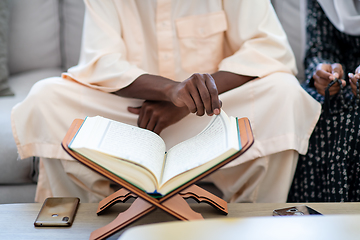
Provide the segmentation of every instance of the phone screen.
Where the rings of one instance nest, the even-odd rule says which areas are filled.
[[[311,215],[322,215],[321,213],[305,205],[301,205],[292,207],[286,208],[284,208],[273,210],[273,215],[276,216],[292,216]]]
[[[75,216],[80,200],[79,198],[71,197],[63,197],[58,198],[47,198],[44,202],[34,223],[35,227],[45,227],[49,226],[58,227],[62,226],[64,227],[73,225],[72,224]]]

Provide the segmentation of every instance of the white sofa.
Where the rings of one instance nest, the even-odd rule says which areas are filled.
[[[36,184],[38,159],[34,158],[19,161],[10,123],[10,114],[13,106],[24,99],[32,86],[38,80],[54,76],[60,76],[61,72],[70,67],[77,64],[80,46],[84,11],[84,5],[82,0],[10,0],[10,14],[8,34],[8,51],[7,55],[9,74],[9,86],[16,96],[0,97],[0,203],[23,202],[34,202]]]
[[[24,99],[32,86],[36,81],[53,76],[60,76],[61,72],[72,66],[77,64],[80,49],[84,7],[82,0],[10,0],[10,14],[8,42],[8,68],[10,73],[9,84],[16,96],[0,97],[0,203],[33,202],[35,193],[38,165],[38,159],[32,158],[21,161],[17,160],[18,156],[11,129],[10,114],[13,106]],[[272,0],[274,6],[288,36],[298,61],[299,75],[299,80],[303,81],[302,53],[303,49],[303,33],[301,11],[300,11],[303,0]]]

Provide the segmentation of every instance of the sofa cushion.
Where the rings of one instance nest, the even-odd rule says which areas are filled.
[[[0,184],[9,184],[33,182],[33,175],[36,170],[34,165],[35,163],[32,158],[21,161],[17,159],[18,157],[16,145],[12,134],[11,123],[11,110],[14,105],[24,99],[28,93],[31,87],[36,81],[49,77],[60,76],[61,72],[61,68],[48,69],[36,70],[11,76],[9,83],[15,94],[15,96],[0,97],[0,108],[1,112],[0,123],[1,128],[0,135]]]
[[[9,3],[8,0],[4,0],[6,1],[0,1],[0,96],[6,96],[13,95],[13,94],[8,84],[8,78],[7,57],[7,42],[8,34],[7,36],[8,30],[8,23],[9,11],[8,7]]]
[[[21,0],[10,0],[10,11],[9,35],[8,60],[10,74],[18,73],[24,71],[42,68],[60,67],[61,65],[59,26],[59,14],[58,1],[50,0],[29,0],[25,1]]]
[[[83,24],[85,9],[85,5],[83,0],[65,0],[61,2],[60,7],[62,7],[62,16],[61,21],[63,26],[62,31],[63,36],[62,37],[63,61],[63,65],[66,70],[71,67],[77,65],[79,58],[80,53],[82,32]]]
[[[274,7],[278,17],[288,37],[289,42],[294,52],[297,64],[298,72],[297,78],[298,78],[300,82],[303,82],[305,77],[304,74],[304,67],[303,62],[305,50],[305,18],[306,0],[271,0]]]
[[[36,186],[36,184],[24,184],[22,185],[1,185],[0,190],[0,204],[15,203],[33,203],[35,198]]]

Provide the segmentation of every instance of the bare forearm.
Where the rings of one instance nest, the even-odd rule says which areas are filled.
[[[114,93],[123,97],[143,99],[145,100],[164,101],[169,101],[168,91],[174,84],[178,83],[174,81],[160,76],[145,74],[139,77],[132,83],[128,86]],[[256,77],[246,76],[224,71],[220,71],[210,75],[214,78],[219,94],[230,90],[240,86]]]
[[[159,76],[147,74],[143,74],[128,86],[115,92],[115,94],[123,97],[140,99],[158,101],[169,101],[167,93],[172,85],[176,84],[176,82],[166,78]]]
[[[255,77],[250,76],[246,76],[233,73],[224,71],[220,71],[213,74],[212,75],[215,81],[218,91],[219,94],[223,93],[230,90],[240,86],[251,80],[255,78]]]
[[[166,101],[171,103],[178,107],[187,107],[190,112],[201,116],[205,114],[210,115],[220,113],[221,103],[219,99],[219,94],[240,86],[254,78],[255,77],[244,76],[233,73],[221,71],[213,74],[214,75],[197,73],[192,75],[187,79],[181,82],[177,82],[160,76],[145,74],[140,76],[130,85],[114,93],[123,97],[143,99],[150,101]]]

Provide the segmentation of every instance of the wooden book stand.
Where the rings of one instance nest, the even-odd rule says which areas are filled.
[[[250,123],[247,118],[238,119],[242,149],[238,152],[224,161],[171,192],[160,198],[154,198],[128,182],[97,165],[90,160],[75,152],[68,148],[69,144],[82,124],[84,120],[80,119],[75,119],[62,142],[63,147],[67,153],[77,160],[98,173],[119,184],[124,187],[101,201],[98,206],[97,214],[99,215],[105,210],[119,202],[124,202],[131,197],[137,198],[128,209],[117,216],[111,223],[92,232],[90,236],[91,240],[99,239],[103,239],[112,235],[133,222],[138,219],[157,208],[161,209],[181,220],[188,220],[203,219],[202,215],[193,211],[184,199],[193,198],[198,202],[205,202],[217,209],[222,213],[226,215],[228,213],[227,208],[227,203],[222,199],[195,185],[196,182],[220,168],[241,155],[250,148],[254,141]]]

